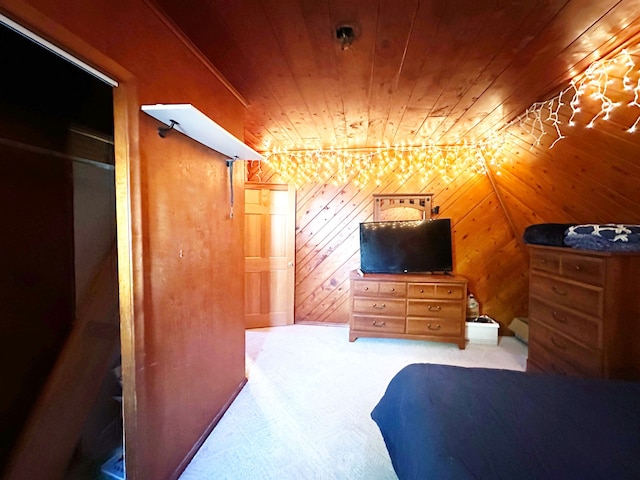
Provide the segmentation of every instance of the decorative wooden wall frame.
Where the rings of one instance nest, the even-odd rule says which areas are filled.
[[[380,221],[385,220],[384,214],[387,210],[400,208],[416,210],[422,220],[431,218],[432,204],[432,200],[433,194],[427,193],[425,194],[373,194],[374,200],[374,210],[373,221]],[[415,220],[415,218],[392,218],[395,220]]]

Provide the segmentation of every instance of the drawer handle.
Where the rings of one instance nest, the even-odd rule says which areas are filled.
[[[419,290],[420,293],[424,293],[424,290],[422,289]]]
[[[364,290],[367,291],[369,290],[368,287],[364,287]]]
[[[561,315],[560,317],[556,311],[552,311],[552,317],[557,321],[561,323],[567,323],[567,321],[566,317],[562,316]]]
[[[380,309],[382,309],[386,308],[386,304],[382,303],[384,304],[379,305],[375,303],[373,304],[373,308]]]
[[[430,305],[429,307],[428,305],[428,310],[431,311],[439,311],[441,310],[441,306],[440,305],[434,306]]]
[[[542,259],[541,261],[540,259],[540,264],[544,265],[546,264],[546,260]]]
[[[567,294],[567,290],[560,288],[555,285],[553,285],[552,288],[553,292],[557,294],[562,296],[566,296]]]
[[[391,288],[390,291],[393,292],[395,291],[395,288]]]
[[[562,350],[565,350],[567,346],[562,342],[558,341],[555,337],[556,336],[551,336],[551,342],[558,348]]]
[[[440,330],[441,326],[438,324],[434,325],[430,324],[428,324],[428,329],[431,330]]]
[[[447,292],[448,294],[452,294],[452,290],[449,289]]]
[[[385,326],[385,322],[384,321],[380,322],[378,322],[374,320],[373,322],[372,320],[372,326],[377,327],[383,327]]]
[[[575,269],[576,271],[580,271],[581,270],[581,266],[579,265],[575,265]]]

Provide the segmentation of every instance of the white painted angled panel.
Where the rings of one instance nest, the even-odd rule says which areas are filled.
[[[154,105],[145,105],[141,106],[141,110],[167,126],[171,125],[172,121],[176,123],[173,129],[218,152],[230,159],[245,160],[263,160],[262,156],[190,104],[158,104]]]

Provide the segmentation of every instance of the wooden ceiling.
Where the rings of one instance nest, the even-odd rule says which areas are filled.
[[[261,152],[275,147],[296,149],[376,147],[380,144],[452,144],[464,139],[473,141],[506,124],[532,104],[558,91],[570,78],[639,31],[640,1],[636,0],[302,0],[153,0],[248,102],[244,140]],[[352,26],[356,36],[350,48],[343,49],[335,30],[342,25]]]

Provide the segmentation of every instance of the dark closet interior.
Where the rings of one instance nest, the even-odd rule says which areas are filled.
[[[0,330],[3,385],[0,408],[3,413],[0,422],[0,472],[4,469],[72,330],[101,262],[115,251],[115,204],[112,88],[69,62],[10,29],[0,24],[0,63],[4,66],[0,80],[0,160],[3,164],[0,179],[0,206],[3,224],[0,245],[3,267],[0,271]],[[97,462],[121,439],[120,407],[117,400],[119,386],[116,371],[119,353],[116,345],[109,361],[111,367],[94,399],[75,449],[72,464],[87,458]],[[110,275],[111,287],[117,291],[116,275]]]

